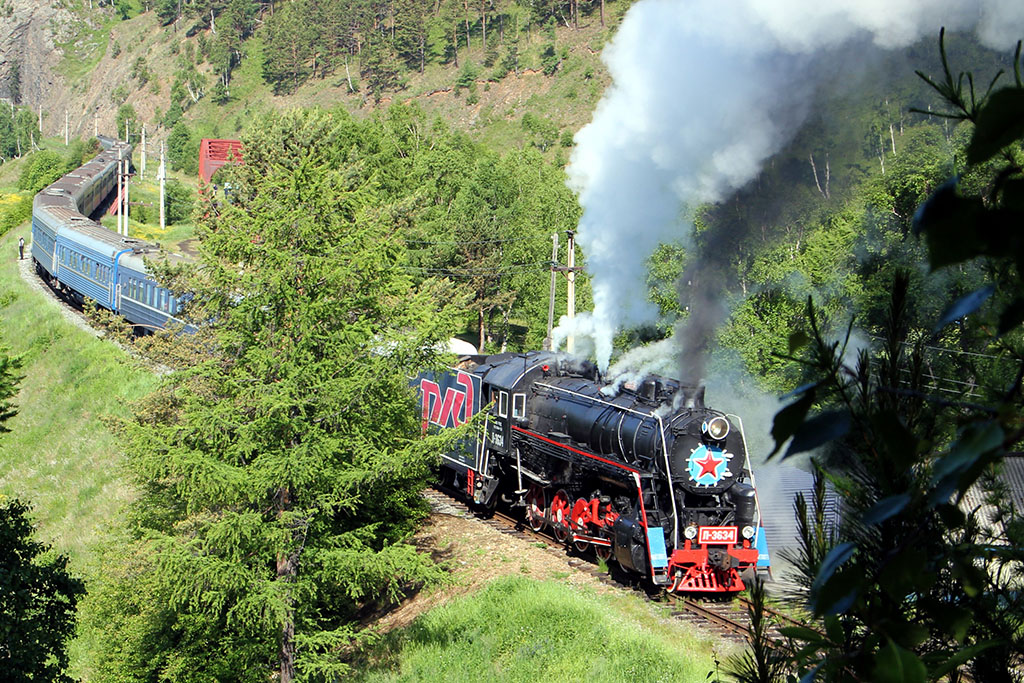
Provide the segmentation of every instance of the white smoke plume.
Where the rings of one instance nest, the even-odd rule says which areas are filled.
[[[763,163],[795,135],[811,106],[816,86],[823,79],[843,78],[867,50],[898,49],[945,27],[950,30],[974,28],[989,47],[1008,51],[1024,34],[1024,3],[1019,0],[760,0],[642,0],[630,8],[616,36],[603,55],[613,79],[590,123],[578,132],[569,170],[571,188],[578,192],[583,211],[578,236],[592,280],[595,310],[572,333],[590,336],[599,367],[608,368],[614,334],[624,327],[651,321],[657,313],[646,300],[646,260],[660,242],[684,240],[691,230],[688,215],[697,204],[718,201],[755,178]]]

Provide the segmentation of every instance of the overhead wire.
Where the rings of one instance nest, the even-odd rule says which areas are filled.
[[[508,238],[481,240],[473,240],[469,241],[461,240],[440,240],[436,241],[428,240],[406,240],[406,244],[437,245],[463,245],[486,244],[496,244],[516,242],[536,241],[536,237],[519,237],[515,238]]]
[[[519,272],[541,272],[546,273],[550,272],[551,262],[543,262],[520,264],[511,264],[497,268],[450,268],[406,265],[396,266],[401,269],[429,274],[456,277],[477,277],[489,275],[498,275]],[[577,273],[578,278],[582,273]]]

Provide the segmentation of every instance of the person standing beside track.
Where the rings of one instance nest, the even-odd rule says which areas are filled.
[[[19,256],[19,260],[23,260],[24,256],[24,244],[25,244],[23,236],[20,236],[18,242]]]

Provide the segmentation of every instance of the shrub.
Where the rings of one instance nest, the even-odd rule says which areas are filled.
[[[29,163],[23,167],[18,183],[18,189],[27,190],[34,194],[38,192],[61,177],[64,167],[64,161],[59,153],[49,150],[44,150],[31,155]]]

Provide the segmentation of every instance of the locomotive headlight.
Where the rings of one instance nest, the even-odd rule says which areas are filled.
[[[742,527],[741,534],[744,539],[751,539],[754,535],[755,531],[753,527],[749,525]]]
[[[684,531],[685,538],[692,540],[697,536],[697,527],[693,526],[687,526]]]
[[[708,437],[714,440],[719,441],[724,440],[729,433],[730,429],[729,421],[722,417],[718,416],[706,423],[704,430]]]

